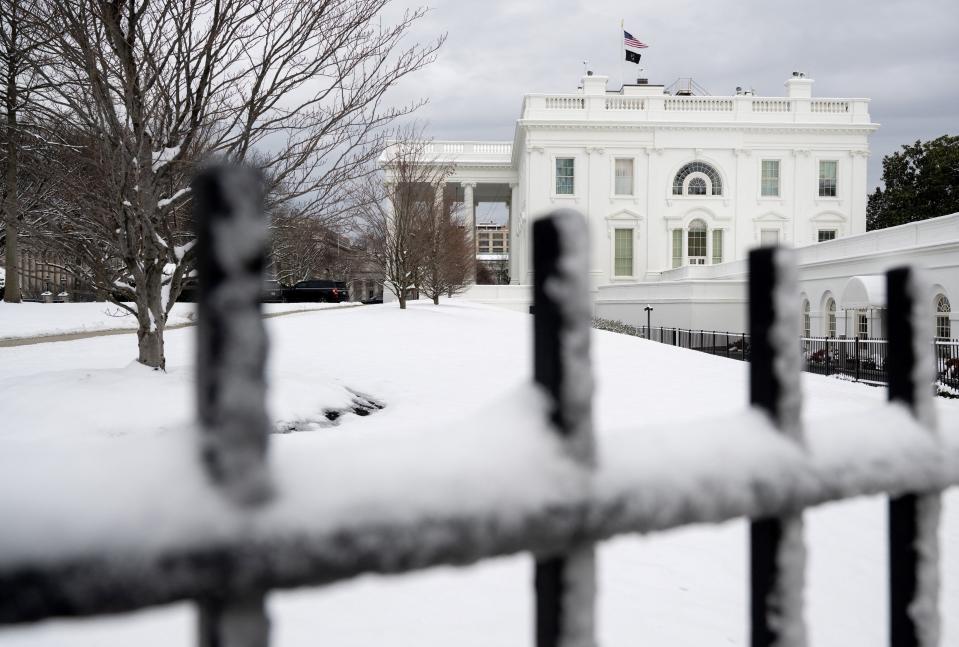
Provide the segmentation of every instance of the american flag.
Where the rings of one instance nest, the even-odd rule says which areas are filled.
[[[625,46],[630,47],[637,49],[647,48],[648,46],[635,38],[628,32],[624,31],[624,42]]]

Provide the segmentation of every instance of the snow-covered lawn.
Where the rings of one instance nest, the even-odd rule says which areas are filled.
[[[271,340],[271,412],[279,427],[312,430],[272,436],[274,452],[281,458],[295,456],[304,463],[338,437],[358,444],[387,435],[414,440],[422,427],[443,428],[456,435],[464,416],[494,432],[504,416],[499,407],[515,399],[530,375],[530,317],[455,300],[437,307],[419,302],[403,313],[391,304],[267,319]],[[41,502],[45,485],[57,482],[57,465],[104,452],[135,452],[188,434],[192,411],[193,330],[187,327],[167,333],[168,374],[149,371],[131,362],[135,348],[123,335],[0,349],[0,387],[3,423],[0,427],[0,491]],[[399,577],[368,576],[332,587],[271,594],[274,644],[290,647],[320,643],[341,646],[381,644],[386,635],[391,645],[529,645],[532,637],[532,568],[528,556],[516,556],[461,569],[441,568]],[[715,526],[689,527],[645,537],[621,537],[600,547],[599,642],[604,645],[746,645],[746,524],[738,521]],[[615,428],[673,422],[689,423],[691,438],[703,430],[699,420],[744,410],[748,365],[612,333],[596,332],[593,349],[598,385],[594,409],[599,440]],[[810,556],[807,616],[813,645],[885,645],[885,502],[871,498],[820,507],[806,514]],[[109,619],[46,622],[34,627],[0,630],[0,645],[168,646],[193,644],[193,608],[186,604]],[[885,399],[885,390],[804,374],[804,417],[810,424],[838,413],[869,412]],[[943,645],[959,645],[959,491],[947,494],[943,528]],[[358,392],[385,404],[384,409],[366,417],[344,414],[335,426],[325,425],[322,410],[348,408]],[[942,424],[957,425],[959,401],[938,400]],[[370,444],[371,460],[389,463],[389,457]],[[65,306],[37,305],[42,314]],[[4,311],[0,305],[0,337],[4,334]],[[117,499],[122,499],[123,480],[116,482]],[[419,447],[427,461],[434,447]]]
[[[136,318],[115,305],[107,303],[75,303],[57,304],[25,303],[13,305],[0,301],[0,341],[4,340],[117,330],[133,330],[137,328]],[[331,304],[321,303],[293,303],[287,304],[272,303],[264,305],[264,313],[269,314],[304,311],[358,305],[354,303]],[[196,305],[192,303],[176,303],[170,313],[167,325],[174,326],[192,323],[195,318]]]

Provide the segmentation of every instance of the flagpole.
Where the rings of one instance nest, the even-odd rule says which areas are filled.
[[[621,87],[625,85],[624,60],[625,56],[624,51],[624,19],[621,19],[620,29],[618,34],[619,44],[617,55],[620,61]]]

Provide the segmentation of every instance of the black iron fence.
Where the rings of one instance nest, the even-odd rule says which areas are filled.
[[[800,419],[800,347],[778,341],[799,337],[797,312],[782,310],[782,291],[796,291],[792,251],[766,247],[750,253],[750,324],[757,337],[672,330],[674,343],[750,359],[750,405],[764,416],[739,415],[733,423],[707,420],[695,424],[727,431],[697,437],[697,443],[656,443],[657,433],[683,434],[684,424],[651,433],[640,424],[622,436],[593,437],[586,224],[581,214],[562,210],[534,223],[534,382],[544,396],[545,409],[533,398],[530,414],[543,417],[544,430],[516,423],[515,434],[551,434],[565,451],[557,453],[552,442],[542,456],[556,490],[524,490],[529,472],[545,466],[519,461],[503,481],[515,489],[517,502],[503,496],[495,505],[476,503],[491,484],[469,470],[479,457],[470,452],[456,468],[418,474],[418,486],[432,492],[446,492],[453,477],[458,498],[450,509],[429,506],[385,514],[408,500],[404,482],[372,493],[348,479],[363,479],[363,465],[355,452],[335,491],[317,492],[313,498],[338,497],[339,509],[383,511],[384,517],[317,520],[305,492],[312,492],[303,474],[284,474],[284,488],[277,488],[265,455],[270,438],[264,403],[265,335],[258,312],[260,253],[249,243],[232,252],[225,243],[263,236],[253,219],[252,196],[234,198],[226,188],[251,186],[250,178],[211,170],[194,184],[201,262],[198,381],[199,459],[208,478],[191,497],[222,496],[230,516],[214,535],[196,535],[167,515],[165,541],[157,545],[127,538],[109,514],[111,542],[11,557],[0,540],[0,624],[33,622],[55,616],[86,616],[130,610],[181,600],[195,600],[200,609],[197,641],[205,647],[263,647],[270,641],[264,595],[272,589],[325,584],[362,574],[406,572],[441,564],[465,564],[500,555],[527,551],[535,561],[536,641],[537,647],[584,647],[595,644],[595,543],[617,535],[746,517],[750,519],[750,630],[752,646],[805,645],[803,509],[823,503],[871,494],[889,495],[888,560],[890,645],[934,646],[938,632],[938,511],[941,490],[959,483],[959,443],[940,441],[924,369],[932,370],[929,348],[910,315],[918,288],[908,267],[888,273],[890,339],[883,362],[889,375],[889,405],[858,414],[854,425],[835,420],[803,425]],[[830,442],[827,456],[816,452],[806,436],[856,434],[869,416],[895,417],[897,443]],[[6,524],[23,524],[16,536],[47,544],[41,511],[33,507],[28,519],[13,517],[0,500],[0,516]],[[110,507],[111,501],[94,498],[72,518],[59,519],[58,531],[67,538],[94,506]],[[153,501],[145,496],[132,525],[150,517]],[[296,514],[277,525],[275,517],[294,496]],[[330,445],[325,459],[339,465],[344,458]],[[47,497],[57,489],[57,477],[52,473],[45,485]],[[498,445],[489,451],[508,452],[511,445]],[[723,461],[701,460],[715,452]],[[735,434],[752,424],[746,437]]]
[[[881,385],[888,384],[887,362],[888,352],[888,339],[799,337],[804,371],[825,375],[838,375],[852,380]],[[622,333],[701,352],[746,361],[750,359],[750,334],[663,327],[634,326],[614,320],[594,319],[593,326],[599,329]],[[959,340],[931,339],[936,366],[935,377],[941,394],[959,396]]]

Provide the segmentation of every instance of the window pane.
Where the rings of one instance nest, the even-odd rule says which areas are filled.
[[[780,164],[779,160],[763,160],[761,174],[761,196],[779,196],[779,178]]]
[[[683,231],[680,229],[675,229],[672,233],[672,267],[675,268],[680,267],[682,263],[682,239]]]
[[[614,272],[615,276],[633,276],[633,229],[615,229],[614,254]]]
[[[701,177],[693,177],[688,184],[688,195],[706,195],[707,191],[707,186],[705,180]]]
[[[690,258],[706,257],[706,230],[690,230],[688,233],[687,253]]]
[[[717,229],[712,232],[713,236],[712,247],[712,263],[715,264],[722,263],[723,255],[723,230]]]
[[[614,190],[616,195],[633,195],[633,159],[615,159],[615,185]]]
[[[818,230],[818,242],[823,242],[836,239],[836,230]]]
[[[779,244],[779,229],[763,229],[761,232],[761,246],[774,246]]]
[[[556,158],[556,194],[561,195],[572,195],[574,192],[574,158]]]
[[[821,160],[819,164],[819,197],[835,197],[837,194],[836,188],[837,184],[837,162],[833,160]]]

